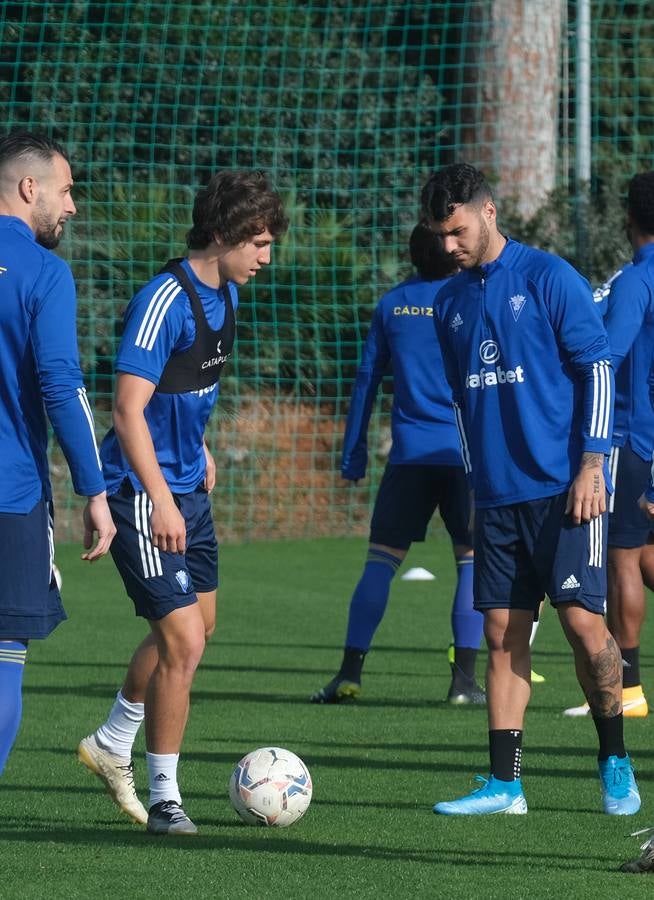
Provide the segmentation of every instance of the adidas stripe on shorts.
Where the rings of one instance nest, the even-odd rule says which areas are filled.
[[[474,604],[476,609],[511,608],[537,611],[541,601],[546,594],[554,604],[575,600],[590,611],[603,615],[605,608],[606,587],[607,513],[586,524],[574,525],[565,512],[567,492],[554,496],[502,507],[477,509],[475,515],[474,545],[475,553],[474,582]]]
[[[152,545],[149,522],[151,503],[145,491],[135,491],[127,478],[117,492],[109,497],[108,501],[117,531],[111,546],[111,554],[124,583],[126,591],[134,603],[136,614],[150,620],[159,620],[172,611],[196,603],[196,592],[206,593],[214,590],[218,583],[218,546],[207,492],[201,486],[189,494],[173,494],[174,500],[186,522],[186,552],[182,554],[161,551]]]

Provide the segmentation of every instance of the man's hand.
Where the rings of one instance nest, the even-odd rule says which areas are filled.
[[[205,472],[205,477],[203,485],[207,492],[210,493],[214,489],[216,481],[216,466],[215,461],[205,441],[203,445],[206,465]]]
[[[150,517],[150,526],[153,545],[162,551],[181,554],[185,553],[186,541],[186,524],[184,518],[175,504],[171,494],[170,497],[157,502],[153,502],[153,507]]]
[[[88,552],[82,554],[81,559],[92,562],[106,554],[116,533],[116,529],[109,508],[106,497],[106,492],[90,497],[83,511],[83,524],[84,530],[83,545]],[[96,545],[92,548],[94,534],[97,530],[98,538]]]
[[[639,499],[638,504],[639,508],[643,511],[650,520],[654,520],[654,503],[648,500],[644,492]]]
[[[578,474],[569,489],[565,513],[570,514],[574,524],[588,523],[593,519],[598,518],[606,509],[606,490],[603,471],[604,459],[603,453],[583,453]]]

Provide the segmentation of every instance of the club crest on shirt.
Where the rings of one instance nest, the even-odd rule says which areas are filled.
[[[190,584],[190,578],[188,573],[184,570],[178,570],[175,574],[175,578],[184,592],[187,592]]]
[[[509,302],[514,319],[517,322],[519,316],[523,308],[526,301],[526,296],[519,294],[510,297]]]

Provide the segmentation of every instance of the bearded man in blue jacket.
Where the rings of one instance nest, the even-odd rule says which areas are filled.
[[[528,812],[521,780],[523,720],[530,693],[530,636],[533,620],[546,593],[554,606],[574,654],[577,677],[591,709],[599,740],[598,764],[604,813],[630,816],[640,808],[640,798],[623,738],[621,654],[605,623],[608,454],[611,448],[614,378],[607,335],[587,282],[564,260],[506,238],[498,229],[493,195],[482,173],[468,164],[454,164],[433,175],[423,190],[423,209],[461,272],[438,291],[434,307],[434,321],[453,398],[465,466],[474,492],[475,607],[483,612],[488,651],[487,694],[491,775],[478,790],[455,801],[436,803],[434,812],[448,815]]]

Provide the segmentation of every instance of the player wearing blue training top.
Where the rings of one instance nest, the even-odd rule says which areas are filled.
[[[647,382],[654,346],[654,171],[633,176],[628,187],[626,231],[635,254],[631,264],[625,266],[609,280],[606,300],[601,296],[605,291],[596,292],[596,299],[605,304],[604,319],[609,339],[615,373],[615,410],[612,445],[609,463],[614,492],[609,501],[607,624],[620,649],[623,660],[623,712],[626,717],[645,717],[649,710],[641,683],[639,646],[646,605],[644,585],[654,590],[654,552],[648,519],[637,503],[648,478],[654,446],[654,420]],[[583,715],[589,712],[588,703],[565,710],[567,715]]]
[[[448,700],[454,704],[485,703],[485,695],[475,682],[475,662],[482,634],[483,617],[472,608],[473,560],[469,530],[469,497],[451,403],[451,393],[443,372],[440,351],[433,330],[432,294],[456,268],[445,257],[433,232],[422,222],[414,228],[410,241],[411,260],[419,273],[387,293],[376,307],[354,386],[346,427],[341,470],[344,478],[355,482],[364,477],[367,464],[367,429],[377,390],[389,364],[393,364],[394,396],[391,417],[392,447],[376,500],[370,528],[370,542],[364,570],[351,599],[343,660],[337,676],[310,697],[314,703],[336,703],[356,697],[360,692],[363,662],[386,609],[392,579],[414,541],[423,541],[431,518],[438,507],[452,541],[457,569],[457,585],[451,615],[455,646]]]
[[[47,137],[16,131],[0,140],[0,453],[3,472],[0,484],[0,772],[2,771],[18,731],[22,713],[22,675],[29,639],[45,638],[65,617],[54,575],[52,494],[47,461],[47,414],[69,465],[75,491],[90,498],[84,511],[84,547],[91,548],[93,533],[97,529],[99,542],[81,558],[92,561],[107,553],[115,530],[110,514],[93,431],[93,421],[79,366],[76,331],[76,291],[69,266],[50,251],[58,245],[66,220],[77,212],[71,194],[73,182],[69,163],[62,147]]]
[[[272,241],[288,227],[281,202],[261,172],[222,171],[196,194],[192,227],[187,236],[189,252],[185,259],[173,260],[134,297],[125,313],[125,326],[116,362],[117,378],[112,429],[103,442],[101,453],[112,509],[118,530],[112,554],[137,614],[147,619],[151,632],[134,652],[125,680],[106,722],[78,745],[80,761],[103,780],[120,808],[154,833],[195,834],[197,829],[182,808],[177,779],[177,762],[187,719],[191,682],[215,623],[218,551],[208,494],[215,482],[215,466],[204,440],[204,429],[218,395],[219,373],[230,355],[234,341],[237,291],[270,262]],[[144,717],[146,734],[146,754],[150,786],[149,813],[144,810],[133,788],[132,743]]]
[[[423,203],[447,251],[462,270],[437,295],[433,312],[446,372],[451,385],[466,467],[470,472],[475,501],[475,606],[484,612],[488,650],[487,693],[491,776],[478,791],[458,800],[436,804],[434,811],[443,814],[527,813],[520,775],[524,715],[530,693],[529,639],[533,618],[544,595],[548,594],[574,652],[577,675],[589,703],[599,738],[599,768],[604,812],[611,814],[634,814],[641,801],[623,741],[622,668],[619,651],[604,622],[606,530],[605,456],[610,450],[613,397],[613,373],[607,336],[587,282],[561,259],[505,238],[498,230],[493,196],[482,174],[470,165],[456,164],[434,174],[423,190]]]

